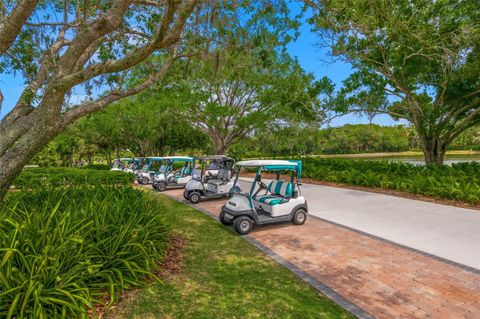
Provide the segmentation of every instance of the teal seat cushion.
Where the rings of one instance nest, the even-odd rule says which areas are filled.
[[[259,202],[273,206],[281,203],[283,199],[276,196],[268,195],[264,195],[266,196],[263,196],[255,198],[255,200],[259,201]]]
[[[273,194],[278,195],[285,197],[288,197],[292,195],[293,189],[293,184],[290,182],[286,182],[278,180],[274,180],[269,183],[268,187],[268,191]]]
[[[272,206],[280,204],[289,200],[283,199],[292,195],[293,188],[293,184],[289,182],[285,182],[278,180],[273,180],[268,184],[267,190],[271,193],[270,195],[256,196],[253,199],[262,203],[267,204]]]
[[[180,175],[189,175],[190,173],[190,167],[186,166],[182,167],[180,171]]]

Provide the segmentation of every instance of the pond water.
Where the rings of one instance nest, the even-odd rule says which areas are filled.
[[[381,160],[396,161],[400,161],[410,163],[417,165],[424,165],[424,160],[423,155],[417,155],[413,154],[401,155],[395,154],[397,155],[373,156],[365,156],[365,155],[357,157],[353,156],[349,156],[348,159],[365,160],[373,160],[377,161]],[[457,163],[464,162],[470,162],[472,161],[480,163],[480,154],[447,154],[444,163],[447,164]]]

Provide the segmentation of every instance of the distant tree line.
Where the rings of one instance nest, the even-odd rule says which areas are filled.
[[[110,163],[114,157],[129,156],[148,156],[181,154],[192,155],[213,154],[216,146],[201,129],[190,124],[175,108],[169,107],[157,100],[157,108],[149,107],[150,100],[142,95],[134,99],[122,102],[122,104],[114,107],[108,107],[103,111],[82,119],[55,139],[34,158],[31,163],[43,166],[75,166],[81,164],[92,164],[98,161]],[[386,152],[399,152],[413,150],[420,150],[421,146],[415,129],[407,126],[384,126],[373,124],[349,124],[339,127],[319,128],[315,126],[274,126],[270,129],[254,132],[232,145],[227,153],[238,158],[322,154],[348,154]],[[480,128],[474,127],[463,133],[449,148],[457,150],[480,150]]]

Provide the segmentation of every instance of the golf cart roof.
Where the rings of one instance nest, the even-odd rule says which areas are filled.
[[[237,166],[248,167],[258,167],[260,166],[271,169],[276,169],[280,170],[284,169],[291,170],[297,170],[299,166],[297,162],[290,161],[284,160],[248,160],[246,161],[241,161],[237,163]]]
[[[279,171],[286,170],[295,171],[297,176],[297,180],[300,180],[302,169],[302,162],[299,160],[250,160],[246,161],[241,161],[236,163],[237,167],[260,167],[264,170],[269,171]]]
[[[118,160],[123,161],[133,160],[133,158],[121,158]]]
[[[164,159],[162,158],[164,157],[145,157],[145,159],[160,160]]]
[[[202,156],[196,157],[196,159],[205,160],[215,160],[230,161],[234,161],[234,159],[225,155],[211,155],[207,156]]]
[[[193,159],[192,157],[182,156],[167,156],[162,158],[165,160],[171,160],[176,161],[174,160],[183,161],[193,161]]]

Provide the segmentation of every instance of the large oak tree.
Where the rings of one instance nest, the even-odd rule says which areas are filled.
[[[457,136],[480,121],[480,2],[476,0],[453,1],[449,0],[417,0],[413,1],[395,0],[388,1],[366,0],[322,0],[306,2],[316,11],[311,21],[320,36],[320,43],[331,48],[332,55],[353,65],[355,71],[344,83],[344,87],[340,90],[337,108],[339,112],[358,112],[383,113],[410,121],[417,131],[427,164],[443,164],[446,149]]]
[[[123,97],[135,94],[149,87],[165,74],[175,59],[180,58],[180,44],[190,17],[199,4],[198,0],[180,1],[176,0],[56,1],[2,1],[0,21],[0,73],[20,71],[27,83],[14,108],[0,121],[0,200],[4,195],[10,184],[26,163],[54,137],[75,120]],[[122,80],[135,65],[147,64],[154,72],[134,86],[126,87]],[[69,96],[80,90],[89,97],[79,102],[70,101]],[[153,55],[162,55],[163,59],[149,59]]]
[[[316,82],[313,75],[305,72],[300,66],[297,61],[284,52],[266,49],[261,46],[245,47],[234,46],[220,49],[203,59],[193,59],[183,64],[176,64],[176,72],[171,73],[177,80],[163,79],[173,83],[169,86],[162,86],[163,94],[171,95],[172,104],[176,105],[182,116],[208,135],[214,146],[216,154],[225,154],[231,146],[255,131],[261,130],[266,131],[273,130],[274,124],[286,126],[295,123],[314,123],[321,120],[323,102],[319,97],[321,93],[330,92],[334,88],[326,78]]]

